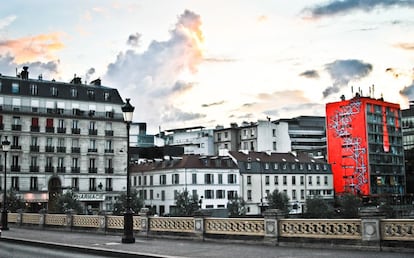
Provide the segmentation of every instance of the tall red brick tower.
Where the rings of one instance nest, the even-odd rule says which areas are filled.
[[[334,176],[334,189],[336,194],[342,194],[348,192],[364,196],[401,195],[405,194],[405,183],[404,154],[402,141],[401,120],[401,113],[399,104],[386,102],[382,99],[375,99],[368,97],[362,97],[358,94],[348,101],[343,98],[338,102],[326,104],[326,119],[328,163],[332,164],[332,169]]]

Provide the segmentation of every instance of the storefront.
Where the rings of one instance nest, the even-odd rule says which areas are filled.
[[[81,202],[84,209],[84,213],[90,215],[94,214],[98,214],[102,209],[103,203],[105,199],[105,198],[104,194],[100,193],[78,193],[74,195],[76,199]]]

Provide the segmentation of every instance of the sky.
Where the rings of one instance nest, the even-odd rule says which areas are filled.
[[[150,0],[75,0],[67,1],[45,0],[13,0],[0,7],[0,74],[13,76],[25,66],[29,66],[29,77],[68,82],[76,75],[86,84],[100,77],[102,85],[118,89],[122,99],[129,98],[135,107],[134,122],[146,122],[148,134],[175,128],[201,126],[214,129],[218,124],[229,128],[231,123],[253,122],[270,118],[272,120],[302,116],[325,116],[325,104],[339,100],[342,94],[348,99],[358,93],[400,104],[402,109],[408,108],[410,100],[414,100],[414,0],[262,0],[258,1],[244,0]]]

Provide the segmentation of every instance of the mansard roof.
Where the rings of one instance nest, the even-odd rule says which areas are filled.
[[[148,161],[138,164],[130,166],[131,172],[143,172],[163,170],[172,169],[180,169],[184,168],[189,169],[237,169],[237,166],[230,157],[226,157],[193,155],[185,155],[181,157],[176,157],[170,158],[166,160],[154,160]]]
[[[17,96],[40,97],[66,100],[89,101],[106,103],[123,104],[123,101],[117,89],[99,85],[101,80],[94,80],[95,84],[82,84],[79,77],[74,78],[71,83],[59,82],[53,80],[49,81],[41,79],[35,79],[16,77],[5,76],[0,74],[1,93],[5,95]],[[18,83],[19,87],[19,93],[12,93],[12,83]],[[30,85],[37,85],[37,94],[33,95],[30,88]],[[77,93],[76,97],[71,96],[71,89],[76,89]],[[58,94],[52,95],[52,87],[57,89]],[[88,91],[93,91],[94,93],[93,99],[88,95]],[[105,98],[105,94],[110,94]]]
[[[273,163],[276,162],[289,162],[294,163],[292,162],[307,163],[327,163],[324,161],[319,159],[315,159],[310,157],[305,153],[298,153],[296,154],[291,152],[287,153],[277,153],[273,152],[269,153],[265,152],[245,151],[230,151],[229,154],[233,157],[239,162],[243,162],[256,161]]]

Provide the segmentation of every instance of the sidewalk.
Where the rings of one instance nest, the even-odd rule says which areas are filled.
[[[81,250],[86,253],[92,253],[116,257],[192,257],[196,258],[217,257],[236,257],[240,258],[247,257],[331,257],[339,258],[346,257],[359,257],[363,258],[370,257],[380,258],[399,257],[414,257],[414,254],[404,253],[378,252],[355,250],[339,250],[332,246],[325,249],[298,248],[284,247],[256,244],[208,242],[176,239],[167,239],[145,238],[136,236],[136,243],[132,244],[121,244],[122,235],[60,231],[22,228],[18,227],[11,227],[9,231],[3,231],[1,237],[0,241],[11,241],[24,244],[46,245],[50,248],[54,248],[58,249],[63,248]]]

